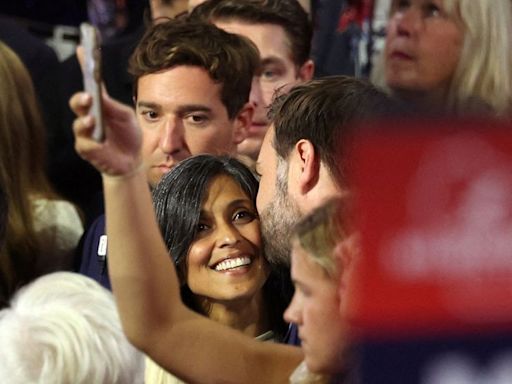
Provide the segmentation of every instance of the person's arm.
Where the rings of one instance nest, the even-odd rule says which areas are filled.
[[[74,124],[77,151],[103,174],[109,254],[108,263],[111,282],[125,332],[132,343],[160,365],[190,383],[285,383],[293,369],[302,361],[302,354],[299,348],[271,343],[258,342],[234,330],[219,324],[188,309],[181,301],[179,284],[174,267],[160,234],[154,212],[149,189],[139,153],[141,137],[133,111],[129,108],[106,98],[104,103],[107,126],[107,140],[102,143],[95,142],[90,138],[93,122],[89,117],[77,119]],[[81,95],[74,96],[71,100],[71,106],[78,115],[86,116],[89,99]]]

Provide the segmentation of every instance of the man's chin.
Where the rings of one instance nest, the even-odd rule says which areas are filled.
[[[287,220],[279,220],[283,217],[278,214],[279,213],[285,214],[277,207],[270,207],[260,214],[261,222],[261,229],[265,254],[268,261],[273,267],[285,267],[289,268],[291,263],[290,258],[291,250],[290,239],[290,235],[292,228]]]
[[[284,243],[277,245],[276,246],[275,241],[268,242],[264,240],[264,251],[267,259],[270,265],[274,268],[290,268],[290,254],[291,250],[286,247]],[[273,236],[271,235],[266,235],[262,233],[264,239]]]

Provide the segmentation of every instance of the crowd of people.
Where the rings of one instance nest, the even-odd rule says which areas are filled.
[[[97,121],[90,115],[92,96],[81,91],[79,62],[83,60],[83,51],[61,64],[51,110],[42,99],[19,55],[0,38],[0,327],[0,381],[12,383],[287,383],[345,383],[358,382],[348,305],[353,294],[352,273],[361,256],[350,171],[349,136],[359,122],[415,115],[507,119],[512,111],[512,3],[508,0],[391,0],[385,45],[370,77],[316,75],[311,46],[318,22],[313,11],[329,3],[292,0],[149,1],[151,18],[135,33],[102,46],[104,85],[102,100],[106,137],[101,143],[90,137]],[[57,99],[62,106],[57,127],[46,127]],[[351,7],[375,6],[375,2],[349,2]],[[89,188],[79,187],[93,174]]]

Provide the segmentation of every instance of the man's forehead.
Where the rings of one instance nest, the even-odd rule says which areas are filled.
[[[221,93],[223,84],[213,79],[207,69],[199,65],[179,64],[157,71],[144,74],[137,79],[137,98],[140,98],[140,94],[141,90],[146,90],[151,94],[153,93],[152,89],[156,87],[164,87],[169,88],[170,93],[173,87],[172,92],[178,91],[184,95],[204,90],[203,97],[214,97],[222,102]],[[149,88],[143,87],[149,85]]]

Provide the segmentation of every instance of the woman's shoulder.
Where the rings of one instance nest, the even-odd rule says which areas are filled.
[[[34,219],[34,228],[40,237],[46,238],[47,242],[53,243],[52,247],[59,249],[74,249],[78,242],[84,231],[82,220],[76,207],[68,201],[64,200],[56,200],[38,197],[32,199],[32,203]]]
[[[39,262],[37,269],[46,273],[56,270],[71,268],[73,263],[73,255],[77,245],[84,231],[83,224],[78,211],[73,204],[68,201],[56,199],[56,200],[40,197],[31,198],[33,213],[34,228],[40,244],[41,254],[44,255]]]
[[[54,199],[50,199],[41,197],[32,198],[32,204],[36,227],[44,223],[68,224],[79,229],[83,232],[83,225],[77,208],[70,202],[66,200]]]

